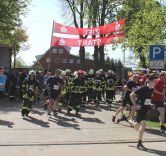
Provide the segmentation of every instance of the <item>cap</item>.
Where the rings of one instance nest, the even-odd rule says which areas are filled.
[[[30,76],[31,75],[36,75],[36,72],[34,70],[30,70],[32,71],[29,71],[28,75]]]

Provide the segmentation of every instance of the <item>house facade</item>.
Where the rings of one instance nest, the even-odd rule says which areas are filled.
[[[53,72],[56,70],[54,69],[60,69],[64,70],[67,69],[71,69],[72,71],[79,70],[80,68],[80,60],[79,56],[71,54],[70,53],[70,48],[68,47],[54,47],[49,49],[44,53],[46,54],[36,56],[36,60],[35,64],[40,64],[44,69],[45,70],[49,70]],[[94,61],[90,59],[86,59],[86,70],[88,70],[94,68]]]

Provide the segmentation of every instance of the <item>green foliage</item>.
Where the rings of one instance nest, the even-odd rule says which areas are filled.
[[[164,6],[159,5],[159,3],[155,0],[127,0],[123,5],[119,12],[118,16],[122,18],[124,17],[126,22],[126,28],[125,26],[126,36],[126,46],[132,48],[136,57],[141,60],[141,64],[148,64],[149,52],[149,45],[158,44],[164,44],[164,39],[166,35],[166,10]]]
[[[105,63],[105,69],[106,71],[111,70],[115,72],[116,74],[117,72],[117,71],[122,69],[123,67],[122,62],[119,60],[114,60],[113,58],[111,59],[108,57],[107,56]]]
[[[15,69],[16,68],[27,68],[27,66],[25,62],[19,57],[16,61]],[[12,68],[14,68],[14,63],[12,63]]]
[[[44,71],[44,68],[42,64],[38,62],[39,63],[34,64],[31,68],[32,70],[39,71]]]
[[[20,27],[16,28],[15,28],[10,35],[10,38],[5,39],[3,42],[3,44],[4,44],[12,48],[12,51],[14,55],[18,53],[19,51],[24,49],[29,47],[24,43],[27,42],[28,38],[27,33],[26,35],[26,30],[22,28],[18,28]],[[2,43],[1,41],[0,43]]]
[[[21,15],[25,15],[27,8],[30,2],[30,0],[1,0],[0,3],[0,36],[0,43],[2,44],[6,44],[6,40],[11,37],[12,33],[12,32],[15,28],[16,27],[20,27],[22,23],[21,19]]]

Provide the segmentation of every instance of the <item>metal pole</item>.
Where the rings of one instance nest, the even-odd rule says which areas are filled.
[[[126,55],[126,48],[124,44],[124,48],[122,54],[123,52],[123,61],[122,74],[122,84],[124,87],[124,81],[125,75],[124,77],[125,73],[125,63],[126,59],[125,61],[126,57],[125,59]]]
[[[52,28],[51,39],[49,53],[48,51],[49,55],[49,59],[48,66],[48,72],[50,69],[51,64],[51,60],[52,46],[52,42],[53,32],[54,22],[53,20]]]

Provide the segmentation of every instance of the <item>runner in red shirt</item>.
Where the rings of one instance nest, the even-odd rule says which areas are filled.
[[[165,93],[164,87],[165,79],[166,77],[164,76],[166,76],[164,72],[162,72],[159,74],[159,78],[156,80],[156,84],[154,88],[152,99],[152,104],[154,104],[156,108],[160,113],[159,119],[160,121],[160,127],[161,125],[160,130],[163,131],[161,132],[166,131],[166,127],[164,127],[165,113],[164,100],[163,102],[164,96],[164,91]]]

